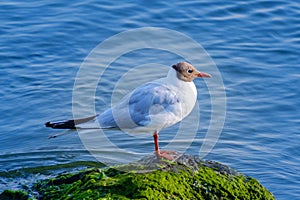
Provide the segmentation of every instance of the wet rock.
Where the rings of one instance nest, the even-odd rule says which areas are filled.
[[[40,181],[32,189],[38,193],[37,199],[135,199],[275,199],[272,194],[263,187],[257,180],[239,173],[227,166],[213,161],[204,161],[195,156],[176,153],[174,155],[174,161],[170,161],[153,156],[148,156],[137,162],[125,165],[103,168],[92,168],[72,174],[63,174],[51,179]]]
[[[26,192],[22,191],[4,190],[6,191],[3,191],[0,195],[0,199],[3,200],[25,200],[29,199],[29,195]]]

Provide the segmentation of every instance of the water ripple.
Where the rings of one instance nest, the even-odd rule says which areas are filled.
[[[68,3],[55,0],[50,2],[36,1],[25,2],[14,0],[1,2],[0,35],[0,57],[1,61],[0,80],[1,85],[0,96],[0,125],[1,129],[0,150],[0,172],[38,166],[65,164],[83,160],[93,160],[85,150],[76,132],[51,140],[46,139],[54,132],[43,127],[43,123],[49,120],[64,119],[72,116],[72,91],[75,77],[81,63],[91,50],[100,42],[121,31],[147,26],[163,27],[179,31],[191,37],[205,47],[217,65],[223,77],[227,94],[227,118],[220,140],[212,152],[208,155],[208,159],[218,160],[258,179],[279,199],[299,199],[299,145],[299,93],[300,34],[300,3],[296,1],[271,0],[211,2],[187,1],[175,1],[171,3],[162,1],[136,3],[129,1],[120,3],[112,1],[106,2],[90,0]],[[111,76],[117,69],[122,73],[133,67],[147,63],[158,63],[169,66],[181,58],[169,52],[155,51],[140,51],[127,54],[115,61],[104,76],[104,80],[97,90],[97,110],[102,111],[110,104],[111,92],[120,75]],[[201,99],[203,110],[200,129],[192,146],[188,151],[192,153],[199,151],[209,120],[209,109],[203,95]],[[120,137],[114,140],[123,144],[124,148],[135,145],[139,148],[152,149],[152,141],[141,141],[139,145],[134,141]],[[173,136],[166,134],[162,141],[165,146]],[[165,131],[171,134],[177,127]],[[144,79],[153,78],[144,74]],[[186,142],[178,140],[178,144]],[[13,183],[8,186],[13,188]]]

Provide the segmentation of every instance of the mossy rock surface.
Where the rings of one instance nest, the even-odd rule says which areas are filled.
[[[33,189],[39,193],[38,199],[92,199],[90,200],[99,199],[275,199],[272,194],[268,191],[255,179],[245,176],[226,166],[212,161],[204,161],[200,160],[196,157],[188,155],[182,155],[176,161],[172,162],[157,158],[154,156],[146,158],[136,163],[122,166],[106,168],[92,168],[73,174],[66,174],[60,175],[54,178],[38,182]]]
[[[3,191],[0,195],[0,200],[25,200],[29,199],[29,197],[28,193],[27,193],[23,191],[16,191],[10,190],[7,190]]]

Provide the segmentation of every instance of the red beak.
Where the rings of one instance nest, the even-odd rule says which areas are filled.
[[[209,78],[213,77],[210,75],[210,74],[202,72],[200,72],[196,74],[196,77]]]

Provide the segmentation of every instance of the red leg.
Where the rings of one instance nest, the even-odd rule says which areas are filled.
[[[153,135],[155,147],[155,152],[158,153],[159,151],[158,137],[158,133],[156,130]]]
[[[174,159],[172,155],[169,155],[175,152],[169,151],[160,151],[159,146],[158,140],[159,134],[158,136],[158,131],[155,131],[153,135],[155,147],[155,151],[156,155],[166,159],[168,160],[172,160]]]

